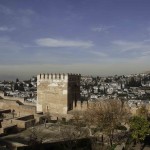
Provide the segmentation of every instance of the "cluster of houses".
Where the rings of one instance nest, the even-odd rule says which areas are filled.
[[[83,76],[81,77],[80,86],[80,90],[81,100],[92,100],[90,101],[105,99],[113,99],[132,100],[130,103],[136,103],[136,100],[149,101],[150,99],[150,74],[135,74],[133,75],[125,75],[119,76],[115,75],[115,76],[102,77],[96,76],[98,77],[88,76]],[[36,103],[37,91],[37,77],[33,77],[29,80],[24,81],[20,81],[17,78],[15,82],[5,81],[1,81],[0,84],[0,90],[3,91],[5,96],[17,97],[22,98],[27,102],[31,102]]]
[[[34,102],[34,103],[36,102],[37,92],[37,79],[36,77],[32,77],[30,80],[20,81],[19,82],[19,78],[18,80],[17,78],[15,82],[11,81],[0,81],[0,91],[3,91],[4,92],[4,96],[8,96],[13,97],[23,98],[26,102]]]
[[[129,102],[131,103],[130,104],[135,102],[136,104],[137,99],[139,104],[142,101],[146,102],[150,100],[150,74],[135,74],[133,75],[126,75],[120,76],[114,75],[116,76],[102,77],[82,76],[81,79],[81,87],[80,85],[81,93],[81,99],[84,100],[92,100],[90,101],[105,99],[115,99],[128,100],[126,101],[133,100]]]

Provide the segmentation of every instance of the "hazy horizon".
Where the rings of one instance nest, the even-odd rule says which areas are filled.
[[[145,72],[150,70],[150,9],[150,1],[144,0],[106,0],[108,1],[100,0],[76,0],[72,1],[68,0],[31,0],[27,1],[23,0],[16,0],[10,1],[4,0],[0,0],[0,61],[0,80],[20,78],[24,79],[40,73],[79,73],[85,75],[98,75],[102,76],[115,75],[115,74],[119,75]]]
[[[18,69],[20,68],[16,66],[12,72],[12,70],[8,70],[0,76],[0,81],[6,80],[10,81],[12,81],[10,80],[15,81],[17,77],[20,80],[25,80],[29,79],[34,76],[38,76],[36,75],[41,74],[46,73],[44,74],[50,73],[48,74],[53,73],[66,73],[81,74],[81,76],[99,76],[104,77],[118,75],[118,76],[121,75],[138,74],[147,72],[148,71],[149,73],[149,70],[138,72],[138,70],[134,70],[134,72],[133,73],[131,69],[129,72],[123,71],[125,72],[116,73],[118,72],[111,72],[109,73],[105,67],[103,69],[95,71],[88,72],[88,70],[85,74],[86,68],[84,67],[85,70],[83,70],[81,67],[81,70],[78,66],[74,66],[74,70],[66,71],[69,69],[65,68],[61,68],[60,66],[54,65],[55,66],[51,67],[51,70],[54,70],[52,71],[44,69],[49,67],[47,66],[43,67],[43,69],[40,69],[40,73],[38,69],[33,71],[28,72],[28,68],[29,70],[33,67],[29,68],[27,67],[26,69],[25,65],[22,69]],[[91,70],[95,69],[96,68],[91,68]],[[20,72],[17,74],[16,76],[16,72]],[[83,74],[82,69],[84,72]],[[53,68],[57,67],[56,68],[56,69]],[[111,67],[110,65],[109,67]],[[132,67],[131,68],[132,70]],[[60,71],[57,71],[58,70]]]

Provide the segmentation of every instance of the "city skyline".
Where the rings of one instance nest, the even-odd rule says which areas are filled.
[[[32,0],[28,1],[20,0],[15,0],[11,1],[7,0],[0,0],[0,51],[1,55],[0,64],[0,79],[20,77],[24,78],[41,73],[62,72],[67,73],[77,73],[93,75],[107,75],[139,73],[150,70],[150,19],[149,15],[150,11],[149,6],[150,6],[150,2],[146,0],[106,0],[108,1],[100,0],[76,0],[72,1],[68,0]]]

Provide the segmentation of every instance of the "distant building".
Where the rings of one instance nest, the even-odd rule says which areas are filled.
[[[39,74],[41,75],[37,75],[37,112],[42,112],[46,113],[47,112],[61,114],[67,114],[68,111],[73,110],[74,106],[75,108],[80,97],[80,81],[81,75],[79,74]]]

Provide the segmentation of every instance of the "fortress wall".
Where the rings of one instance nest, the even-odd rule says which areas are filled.
[[[36,107],[34,106],[23,105],[19,105],[16,101],[8,100],[1,99],[0,102],[0,109],[10,109],[12,110],[10,111],[15,110],[15,116],[22,116],[30,114],[35,114],[36,112]]]
[[[6,96],[5,97],[3,92],[0,92],[0,96],[4,99],[9,100],[14,100],[14,101],[18,100],[22,102],[23,104],[24,102],[24,98],[14,97]]]

